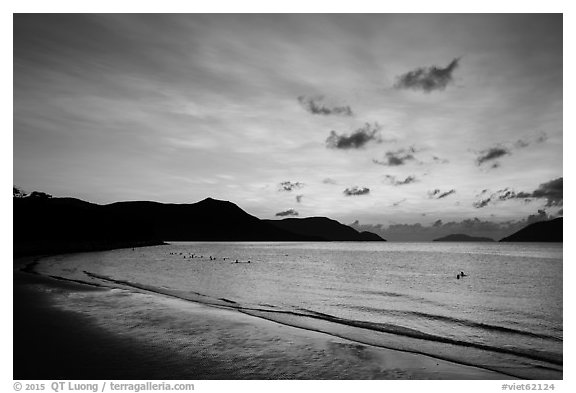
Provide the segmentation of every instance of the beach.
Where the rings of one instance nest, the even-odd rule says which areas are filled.
[[[289,326],[233,310],[193,302],[136,289],[113,289],[51,278],[33,273],[33,267],[23,273],[22,268],[34,261],[30,258],[16,260],[14,266],[14,379],[314,379],[441,379],[454,380],[477,379],[512,379],[508,375],[438,359],[428,356],[367,345],[327,334]]]

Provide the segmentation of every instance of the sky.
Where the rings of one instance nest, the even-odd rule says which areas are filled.
[[[129,200],[151,200],[169,203],[193,203],[208,197],[229,200],[259,218],[327,216],[361,230],[371,230],[390,240],[427,240],[452,233],[465,233],[498,239],[531,222],[562,215],[563,201],[562,145],[563,61],[562,14],[352,14],[326,15],[282,14],[46,15],[16,14],[14,18],[13,181],[17,187],[101,203]]]

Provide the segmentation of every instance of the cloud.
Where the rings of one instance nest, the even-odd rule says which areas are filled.
[[[531,193],[530,198],[543,198],[547,200],[546,206],[563,206],[563,177],[561,177],[539,185],[539,187]]]
[[[479,166],[483,164],[511,154],[510,150],[504,147],[500,146],[496,146],[480,151],[476,159],[477,166]],[[494,163],[492,167],[496,167],[500,165],[498,163]]]
[[[287,209],[289,210],[279,212],[274,215],[277,216],[282,217],[287,216],[298,216],[299,214],[298,212],[293,209]]]
[[[414,154],[417,150],[413,147],[406,149],[402,149],[395,151],[389,151],[385,153],[385,157],[382,161],[374,159],[372,161],[376,164],[386,166],[397,166],[404,165],[408,161],[415,160]]]
[[[360,224],[357,219],[350,226],[359,231],[367,231],[375,233],[388,240],[413,241],[429,241],[434,239],[452,234],[462,233],[472,236],[478,236],[487,237],[497,240],[501,239],[523,228],[530,223],[547,220],[554,218],[541,210],[537,214],[533,214],[523,219],[515,221],[507,221],[501,222],[487,221],[476,218],[465,219],[460,221],[453,221],[445,222],[442,220],[438,219],[429,224],[418,223],[410,224],[392,224],[387,227],[381,224]]]
[[[530,143],[528,140],[522,139],[518,139],[514,144],[515,147],[518,148],[522,148],[527,147],[531,144]]]
[[[449,160],[447,159],[443,159],[436,156],[433,156],[432,161],[433,163],[438,164],[445,164],[449,163]]]
[[[365,187],[360,187],[356,186],[351,188],[347,188],[343,191],[344,195],[349,196],[356,196],[369,194],[370,190],[369,188]]]
[[[534,199],[546,199],[546,207],[561,206],[563,205],[563,176],[545,183],[540,184],[536,190],[529,192],[522,191],[520,192],[516,192],[508,188],[498,190],[487,197],[473,203],[474,208],[482,208],[497,202],[513,199],[522,199],[525,201],[530,201]],[[485,194],[485,190],[478,196]]]
[[[296,195],[296,201],[297,203],[301,203],[302,199],[304,195]]]
[[[515,141],[496,145],[487,149],[477,152],[476,164],[479,166],[490,162],[490,168],[496,168],[500,167],[500,162],[496,160],[502,157],[512,154],[514,150],[523,149],[535,144],[544,143],[548,138],[547,134],[543,132],[539,136],[535,137],[522,138]]]
[[[544,132],[542,132],[536,137],[525,139],[519,139],[515,142],[514,143],[514,147],[517,148],[524,148],[534,144],[544,143],[548,139],[548,135]]]
[[[392,207],[396,207],[398,206],[407,200],[405,197],[404,199],[392,203]]]
[[[302,188],[304,185],[303,183],[297,182],[284,181],[279,184],[279,191],[283,191],[290,192],[296,189]]]
[[[398,89],[407,89],[420,90],[428,93],[434,91],[444,90],[453,80],[453,72],[459,65],[460,58],[455,58],[444,68],[436,66],[425,67],[421,67],[401,75],[398,77],[394,87]]]
[[[331,178],[326,178],[322,181],[324,184],[328,184],[335,185],[337,184],[336,180],[335,180]]]
[[[453,189],[444,192],[439,189],[434,189],[433,191],[429,191],[428,194],[429,198],[434,199],[441,199],[446,197],[450,195],[455,193],[456,191],[457,190]]]
[[[403,180],[399,180],[394,176],[389,175],[385,175],[386,181],[392,185],[396,186],[405,185],[417,182],[417,181],[416,177],[411,175],[407,177]]]
[[[367,122],[366,124],[349,135],[345,134],[339,135],[334,131],[332,131],[326,141],[327,148],[338,149],[356,149],[363,148],[367,143],[372,142],[380,143],[382,140],[379,134],[381,127],[378,123],[371,124]]]
[[[324,96],[321,95],[319,96],[308,97],[304,96],[299,96],[298,100],[301,105],[305,109],[309,112],[316,115],[332,115],[353,116],[353,112],[350,106],[326,106],[322,101],[324,100]]]
[[[548,140],[548,135],[544,132],[542,132],[535,140],[536,143],[542,143]]]

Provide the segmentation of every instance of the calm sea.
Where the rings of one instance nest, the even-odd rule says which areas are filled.
[[[40,272],[72,279],[102,283],[110,286],[138,288],[199,302],[234,308],[248,314],[307,329],[319,331],[367,344],[425,354],[459,363],[476,366],[524,378],[539,379],[562,379],[563,346],[562,244],[524,243],[210,243],[186,242],[164,246],[77,255],[73,258],[49,259],[37,268]],[[457,279],[458,272],[465,272],[465,277]]]

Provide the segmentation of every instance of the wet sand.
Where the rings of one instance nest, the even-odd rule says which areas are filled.
[[[284,325],[238,312],[140,291],[101,288],[49,278],[20,270],[28,261],[19,260],[14,268],[14,379],[340,379],[512,379],[507,375],[419,355],[365,345],[321,333]]]

